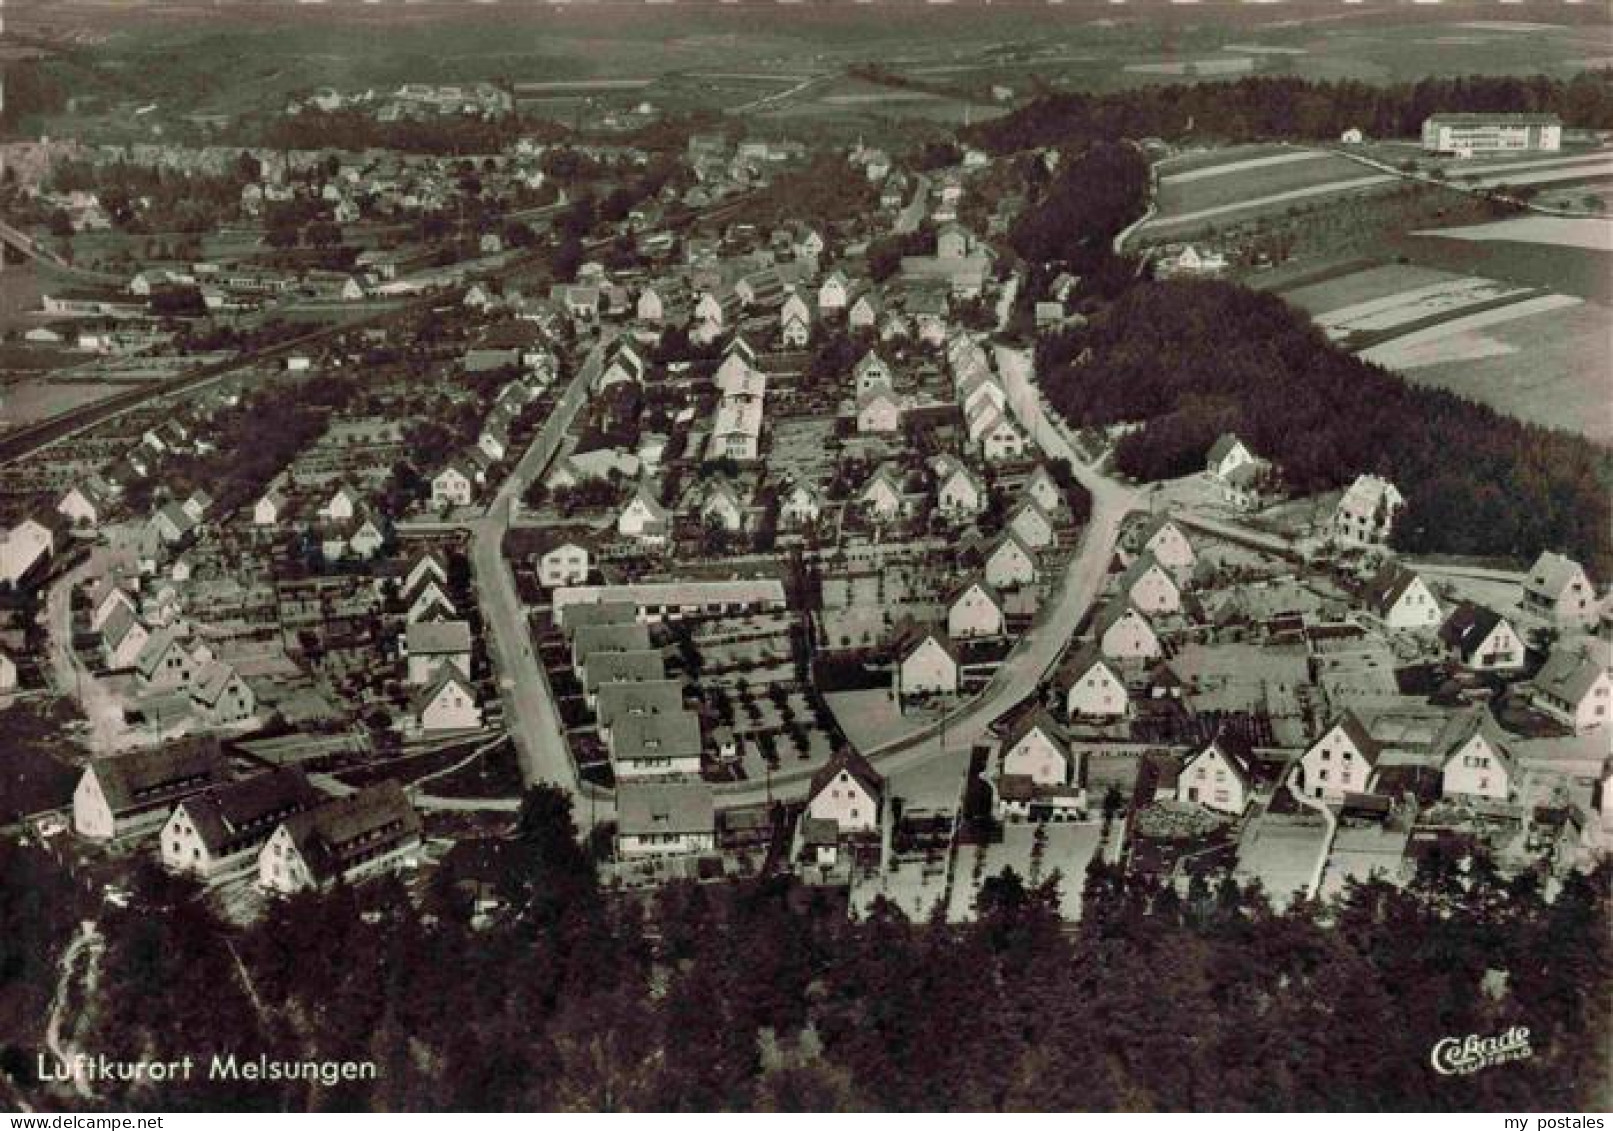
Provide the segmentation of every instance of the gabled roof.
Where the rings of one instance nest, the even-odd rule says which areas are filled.
[[[636,715],[676,712],[683,710],[683,687],[680,681],[663,678],[634,683],[621,682],[603,685],[598,690],[595,714],[601,727],[613,727],[619,720]]]
[[[174,630],[169,627],[162,627],[151,633],[143,646],[135,661],[135,667],[140,674],[149,679],[159,666],[171,648],[183,646]]]
[[[1486,607],[1463,601],[1452,612],[1439,629],[1439,637],[1446,646],[1455,650],[1465,659],[1470,657],[1506,618]]]
[[[1384,565],[1368,583],[1363,595],[1365,602],[1373,609],[1381,614],[1390,611],[1409,589],[1420,581],[1419,575],[1396,564]]]
[[[113,649],[118,648],[133,629],[140,624],[139,619],[129,603],[120,602],[116,608],[109,614],[101,629],[103,641]]]
[[[1483,704],[1474,704],[1467,709],[1449,718],[1435,739],[1432,750],[1439,755],[1442,770],[1476,736],[1482,737],[1501,761],[1510,774],[1514,767],[1506,736],[1488,709]]]
[[[228,780],[227,767],[215,743],[190,741],[112,757],[94,759],[88,767],[99,783],[109,809],[114,815],[152,807]]]
[[[1207,463],[1219,463],[1237,447],[1242,446],[1247,451],[1251,450],[1234,433],[1221,434],[1210,449],[1207,456]]]
[[[876,802],[882,797],[884,780],[863,755],[850,747],[843,747],[827,763],[814,774],[809,785],[808,796],[809,801],[817,796],[843,771],[849,773],[867,792]]]
[[[1038,705],[1034,709],[1023,712],[1004,736],[1001,747],[1005,753],[1013,748],[1033,730],[1039,730],[1053,743],[1068,760],[1070,756],[1067,734],[1045,708]]]
[[[421,821],[397,781],[384,781],[288,818],[283,825],[315,880],[321,883],[338,877],[361,860],[371,857],[378,847],[390,847],[420,836]]]
[[[415,695],[411,703],[411,712],[417,716],[427,709],[441,694],[448,685],[456,685],[473,704],[476,700],[474,689],[460,674],[457,668],[450,664],[439,669],[432,680]]]
[[[572,642],[573,655],[585,665],[590,657],[609,652],[640,652],[651,650],[650,634],[647,626],[634,621],[630,623],[585,625],[576,628]]]
[[[1057,679],[1060,685],[1067,689],[1082,680],[1093,667],[1100,666],[1113,678],[1124,686],[1124,682],[1111,664],[1093,644],[1084,644],[1068,656],[1060,666]]]
[[[1198,759],[1212,752],[1219,753],[1246,789],[1253,785],[1254,777],[1248,746],[1241,738],[1221,729],[1208,743],[1198,748],[1185,759],[1182,766],[1183,774]]]
[[[965,580],[955,587],[945,602],[949,608],[960,600],[972,590],[977,588],[1000,612],[1004,607],[1003,600],[993,587],[980,577],[973,577]]]
[[[1532,566],[1524,582],[1525,591],[1554,602],[1574,582],[1584,576],[1582,568],[1576,561],[1558,553],[1547,551],[1541,553]]]
[[[588,660],[584,690],[592,692],[609,683],[627,682],[638,683],[659,681],[665,678],[665,662],[661,652],[654,648],[632,651],[614,651],[597,653]]]
[[[320,804],[324,796],[310,784],[303,771],[295,767],[283,767],[231,783],[209,787],[179,803],[210,855],[216,857],[232,855],[266,839],[283,819]]]
[[[909,622],[897,632],[896,641],[898,655],[904,662],[928,640],[934,640],[956,665],[959,658],[949,638],[945,632],[934,627]]]
[[[216,705],[219,699],[238,676],[236,669],[230,664],[215,660],[204,665],[193,679],[190,693],[192,700],[209,707]]]
[[[1586,651],[1565,648],[1552,653],[1533,681],[1538,689],[1570,704],[1579,705],[1607,669]]]
[[[1133,586],[1150,570],[1157,569],[1174,590],[1178,588],[1169,571],[1164,568],[1150,552],[1144,552],[1135,559],[1122,575],[1119,582],[1120,593],[1128,594]]]
[[[1128,601],[1116,601],[1109,604],[1096,620],[1094,628],[1095,636],[1100,638],[1112,627],[1129,614],[1140,620],[1154,633],[1153,625],[1148,617]]]
[[[1347,709],[1323,730],[1322,738],[1336,729],[1341,729],[1356,750],[1370,766],[1376,766],[1381,752],[1381,746],[1372,736],[1353,711]]]

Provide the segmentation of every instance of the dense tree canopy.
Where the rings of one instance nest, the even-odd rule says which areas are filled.
[[[482,843],[497,849],[481,876],[509,902],[504,918],[474,929],[451,870],[440,873],[422,911],[393,883],[280,901],[245,931],[225,927],[186,886],[148,875],[131,910],[108,918],[102,996],[83,1047],[117,1056],[161,1046],[181,1031],[195,1053],[228,1048],[249,1056],[374,1060],[380,1078],[331,1086],[299,1082],[213,1089],[114,1085],[103,1098],[114,1107],[664,1110],[763,1109],[1479,1110],[1602,1107],[1607,1099],[1608,873],[1571,877],[1548,904],[1534,875],[1503,881],[1481,856],[1462,867],[1433,857],[1409,887],[1356,886],[1335,904],[1272,912],[1257,892],[1195,883],[1185,894],[1099,866],[1085,881],[1085,919],[1072,935],[1057,918],[1057,877],[1034,886],[1008,871],[984,884],[974,924],[913,923],[883,903],[862,920],[848,920],[836,895],[779,878],[726,886],[673,885],[641,898],[606,898],[595,884],[563,796],[545,788],[530,794],[514,839]],[[1428,1053],[1442,1037],[1496,1034],[1518,1024],[1530,1028],[1534,1057],[1457,1079],[1433,1072]]]
[[[1303,313],[1270,296],[1219,281],[1176,281],[1139,284],[1087,324],[1042,341],[1038,364],[1051,402],[1074,423],[1100,426],[1122,421],[1150,421],[1119,445],[1117,467],[1143,480],[1172,477],[1200,469],[1209,446],[1222,431],[1235,431],[1262,456],[1277,462],[1290,488],[1305,494],[1346,484],[1361,472],[1379,472],[1392,478],[1409,502],[1395,535],[1403,550],[1530,558],[1546,547],[1566,550],[1607,577],[1613,534],[1605,501],[1613,487],[1613,458],[1586,439],[1521,423],[1447,392],[1413,385],[1328,343]]]
[[[1238,141],[1270,139],[1333,140],[1352,126],[1376,137],[1416,135],[1425,117],[1440,111],[1556,112],[1571,126],[1598,129],[1613,128],[1613,70],[1586,71],[1564,81],[1543,75],[1436,78],[1383,86],[1354,81],[1317,82],[1291,77],[1252,77],[1228,82],[1152,85],[1101,94],[1062,92],[1037,100],[1004,117],[975,127],[968,136],[996,152],[1144,137]]]

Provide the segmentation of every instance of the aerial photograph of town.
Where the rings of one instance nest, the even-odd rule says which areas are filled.
[[[1302,0],[14,0],[0,6],[0,1107],[19,1128],[68,1114],[236,1112],[1157,1112],[1509,1112],[1506,1129],[1604,1128],[1613,1100],[1613,9],[1607,4]]]

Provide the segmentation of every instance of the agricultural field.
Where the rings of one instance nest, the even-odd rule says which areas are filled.
[[[1307,311],[1330,337],[1411,381],[1451,390],[1529,422],[1572,431],[1613,445],[1613,366],[1606,327],[1613,310],[1608,291],[1609,256],[1613,254],[1613,222],[1529,216],[1484,224],[1416,233],[1395,248],[1409,253],[1396,262],[1366,261],[1275,289],[1286,301]]]
[[[1179,236],[1207,224],[1246,219],[1265,213],[1399,184],[1398,176],[1376,172],[1344,157],[1314,150],[1233,147],[1220,152],[1220,160],[1203,162],[1184,169],[1172,165],[1159,176],[1158,215],[1144,227],[1147,234]]]

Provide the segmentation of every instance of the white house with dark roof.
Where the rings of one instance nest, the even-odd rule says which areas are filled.
[[[699,716],[691,711],[680,709],[659,713],[629,714],[616,720],[610,729],[609,751],[612,768],[617,782],[656,777],[698,777],[701,767],[702,737]]]
[[[903,412],[901,400],[887,389],[877,388],[858,396],[856,408],[856,429],[859,434],[892,434],[900,431]]]
[[[892,521],[902,516],[906,510],[903,486],[899,479],[889,468],[883,466],[877,469],[859,493],[858,501],[867,516],[877,521]]]
[[[1439,629],[1440,639],[1452,660],[1471,671],[1490,672],[1514,672],[1524,668],[1527,657],[1527,649],[1522,639],[1507,619],[1491,609],[1464,601],[1453,610]]]
[[[1151,624],[1143,614],[1128,605],[1121,604],[1108,609],[1098,620],[1097,637],[1102,654],[1106,657],[1118,660],[1156,659],[1163,655],[1163,646]]]
[[[1167,515],[1160,515],[1151,520],[1142,533],[1140,540],[1141,550],[1172,571],[1179,572],[1190,570],[1196,565],[1197,557],[1191,541],[1181,526]]]
[[[1434,741],[1434,748],[1441,770],[1441,793],[1443,797],[1505,802],[1512,796],[1516,770],[1514,760],[1503,733],[1486,706],[1476,704],[1451,717]]]
[[[591,543],[587,537],[573,535],[555,536],[553,543],[533,553],[534,570],[541,586],[551,589],[561,586],[570,586],[586,584],[592,565]]]
[[[1182,610],[1182,596],[1179,587],[1169,572],[1150,554],[1144,554],[1135,560],[1119,579],[1118,588],[1121,597],[1141,612],[1151,616],[1175,614]]]
[[[648,487],[642,485],[633,497],[624,507],[617,517],[616,528],[620,536],[634,539],[649,545],[665,545],[670,533],[671,513],[660,504]]]
[[[141,621],[131,605],[121,604],[109,613],[101,628],[103,657],[108,671],[123,671],[134,667],[150,638],[150,630]]]
[[[283,894],[328,888],[339,881],[351,885],[409,865],[418,858],[422,844],[421,821],[398,782],[386,781],[331,800],[283,820],[263,844],[258,853],[258,884],[270,893]]]
[[[1374,475],[1360,475],[1346,490],[1339,500],[1330,524],[1330,534],[1339,543],[1358,545],[1381,545],[1387,542],[1396,521],[1405,504],[1405,498],[1392,482]]]
[[[869,833],[879,830],[884,792],[884,779],[860,753],[846,746],[814,775],[808,789],[805,816],[815,820],[832,821],[841,834]]]
[[[256,712],[257,702],[254,691],[233,665],[214,659],[200,667],[191,682],[189,694],[193,709],[210,726],[226,726],[252,719]]]
[[[326,797],[313,787],[300,769],[286,766],[231,783],[206,788],[179,801],[159,834],[159,851],[163,865],[171,872],[192,875],[207,884],[255,869],[260,848],[283,820],[322,803]]]
[[[936,503],[938,512],[950,518],[970,519],[979,515],[987,506],[987,490],[976,475],[963,462],[948,458],[942,464],[938,472]]]
[[[476,729],[482,725],[482,714],[473,689],[452,665],[446,665],[436,670],[435,676],[416,696],[412,705],[412,714],[418,730],[424,734]]]
[[[1002,600],[991,587],[981,580],[975,580],[965,583],[948,603],[947,622],[948,636],[953,640],[1002,636],[1006,628],[1006,617]]]
[[[1056,539],[1056,532],[1052,519],[1032,499],[1025,499],[1010,513],[1005,526],[1028,547],[1039,551],[1052,545]]]
[[[1180,770],[1177,781],[1177,801],[1201,805],[1215,812],[1238,816],[1246,810],[1253,793],[1254,777],[1246,746],[1229,734],[1222,733],[1189,755]]]
[[[1363,599],[1369,608],[1389,629],[1423,631],[1435,629],[1443,622],[1444,614],[1438,601],[1419,575],[1398,565],[1390,565],[1381,570],[1367,586]]]
[[[73,825],[76,832],[90,840],[107,841],[158,830],[168,819],[175,805],[185,798],[228,780],[227,766],[213,743],[182,742],[116,756],[92,759],[81,775],[73,796]]]
[[[1206,472],[1213,477],[1224,479],[1236,468],[1256,462],[1258,457],[1234,434],[1228,433],[1219,437],[1211,447],[1206,458]]]
[[[959,686],[959,666],[957,657],[948,639],[935,631],[921,630],[910,635],[899,648],[897,670],[897,694],[902,697],[932,694],[955,694]]]
[[[1370,793],[1376,779],[1381,747],[1352,711],[1344,711],[1307,750],[1300,759],[1298,785],[1308,797],[1331,804],[1341,803],[1347,794]]]
[[[1064,669],[1068,673],[1064,699],[1066,715],[1070,718],[1109,720],[1123,718],[1130,712],[1128,688],[1113,665],[1096,651],[1085,649],[1077,654]]]
[[[1010,529],[1004,533],[995,545],[986,555],[983,566],[983,575],[987,584],[996,590],[1008,590],[1035,584],[1038,574],[1038,568],[1034,552],[1021,541]]]

